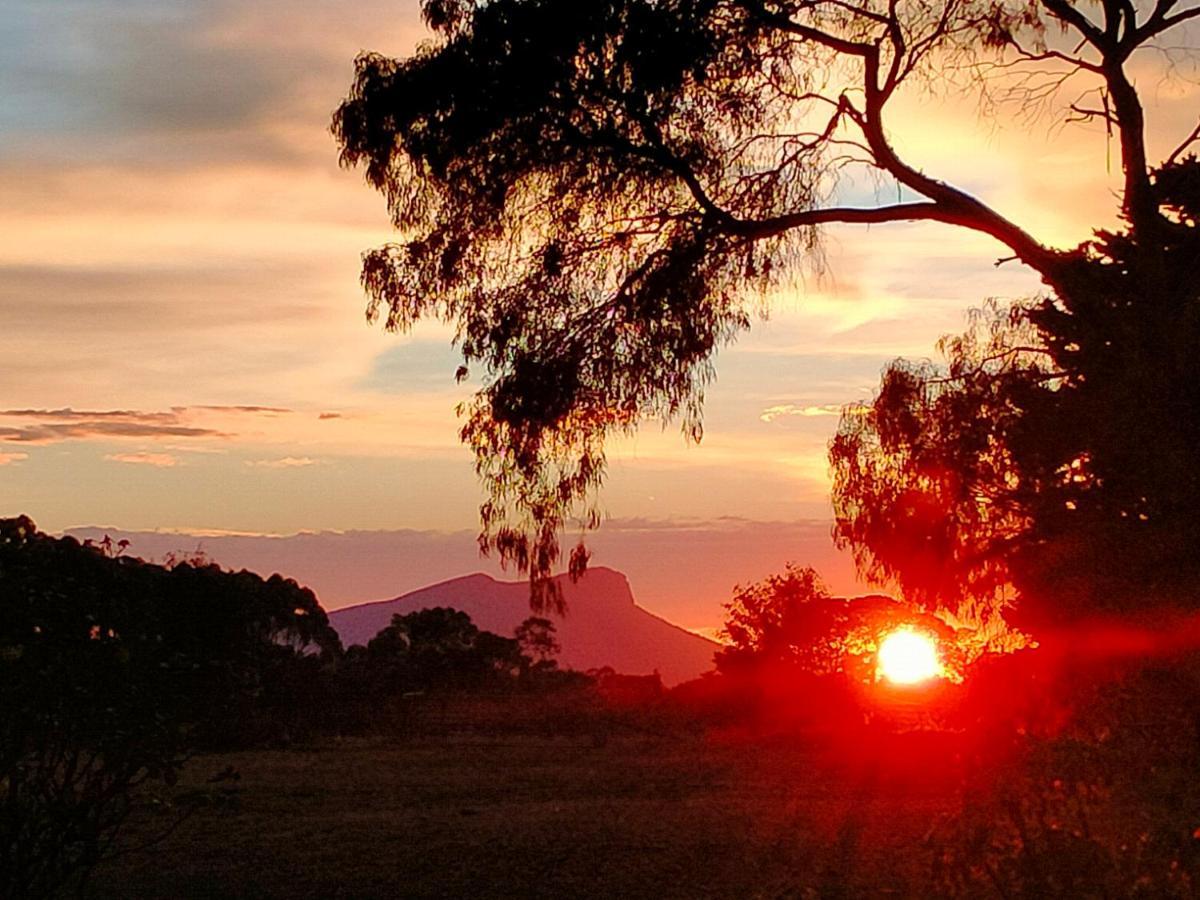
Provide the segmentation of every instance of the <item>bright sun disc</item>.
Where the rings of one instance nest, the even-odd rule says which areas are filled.
[[[941,674],[941,667],[938,661],[936,643],[932,638],[910,629],[900,629],[891,633],[881,642],[878,652],[878,669],[881,676],[896,684],[912,684],[923,681]]]

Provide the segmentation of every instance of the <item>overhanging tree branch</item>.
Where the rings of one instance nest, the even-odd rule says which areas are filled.
[[[1110,103],[1103,116],[1119,134],[1124,181],[1121,210],[1148,248],[1168,222],[1158,208],[1146,155],[1144,110],[1125,63],[1145,43],[1200,14],[1176,0],[1158,0],[1140,23],[1137,0],[1099,0],[1096,20],[1080,0],[1033,0],[1029,5],[962,0],[631,0],[601,4],[559,0],[437,0],[436,43],[407,61],[360,56],[355,83],[333,122],[345,165],[365,164],[369,182],[384,193],[406,241],[366,256],[363,284],[400,328],[430,314],[455,323],[465,364],[482,367],[486,378],[463,432],[492,495],[483,517],[486,542],[544,576],[558,549],[551,539],[567,513],[603,481],[603,441],[647,417],[684,417],[695,432],[714,353],[747,326],[746,288],[767,290],[813,246],[820,225],[932,221],[989,235],[1041,276],[1059,298],[1076,288],[1078,255],[1053,249],[983,199],[901,158],[889,132],[888,105],[907,83],[936,78],[939,56],[962,69],[1032,65],[1045,82],[1025,95],[1042,104],[1075,72],[1095,79]],[[849,153],[855,164],[893,182],[909,201],[864,207],[835,200]],[[1075,50],[1047,45],[1046,24],[1062,24]],[[1175,162],[1197,139],[1198,127],[1169,158]],[[1077,105],[1077,115],[1092,117],[1095,104]]]

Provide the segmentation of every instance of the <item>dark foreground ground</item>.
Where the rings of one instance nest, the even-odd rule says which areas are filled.
[[[930,856],[922,840],[941,814],[953,805],[956,779],[944,760],[923,763],[920,746],[903,750],[905,772],[880,763],[879,755],[853,763],[795,739],[762,740],[616,737],[599,747],[586,739],[443,737],[399,742],[379,739],[321,743],[308,748],[201,756],[191,762],[170,796],[190,801],[196,809],[176,831],[147,850],[137,848],[173,816],[144,800],[122,838],[123,854],[98,869],[85,895],[93,898],[464,897],[700,898],[921,896]]]

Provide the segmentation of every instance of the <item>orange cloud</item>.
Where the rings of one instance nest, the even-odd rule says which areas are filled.
[[[8,465],[22,461],[28,458],[28,454],[20,452],[0,452],[0,466]]]
[[[305,467],[318,464],[318,460],[307,457],[292,457],[290,456],[277,459],[270,459],[250,460],[246,461],[246,466],[280,469]]]
[[[179,464],[178,458],[170,454],[164,453],[142,452],[132,452],[128,453],[107,454],[104,458],[109,461],[138,465],[146,465],[159,468],[167,468],[174,467]]]

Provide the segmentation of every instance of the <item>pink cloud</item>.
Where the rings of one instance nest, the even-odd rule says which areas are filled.
[[[23,420],[13,425],[0,425],[0,440],[33,444],[47,444],[73,439],[135,438],[226,438],[232,435],[214,429],[188,424],[196,413],[220,413],[230,415],[271,417],[292,412],[285,408],[247,405],[229,406],[206,405],[202,406],[175,406],[168,410],[146,411],[127,409],[97,410],[81,410],[68,407],[52,409],[0,409],[0,419]]]

